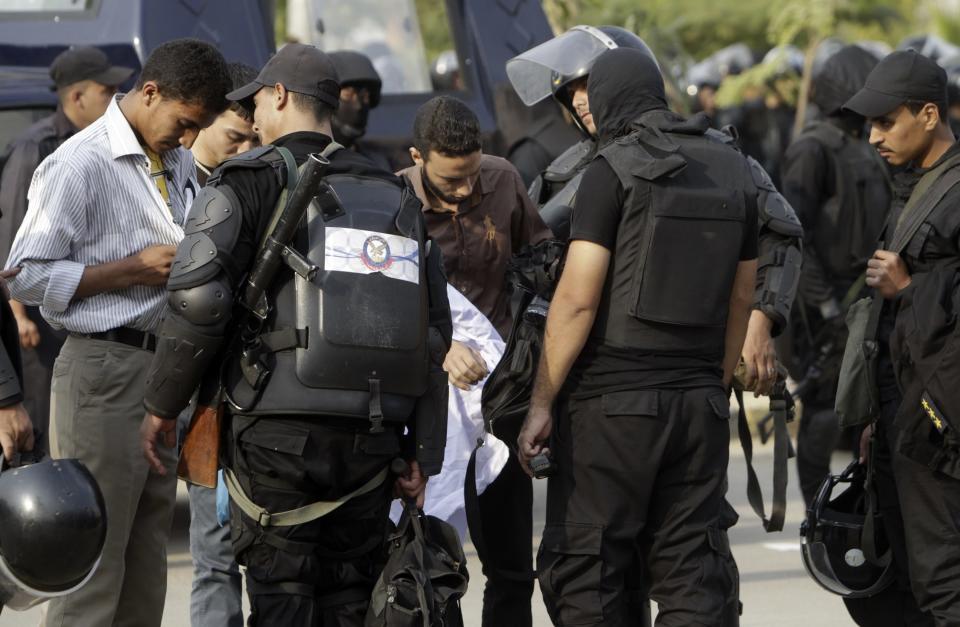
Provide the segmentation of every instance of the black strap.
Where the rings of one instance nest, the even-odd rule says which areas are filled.
[[[369,420],[371,425],[369,431],[372,435],[384,432],[383,423],[384,416],[382,410],[380,383],[380,379],[369,379]]]
[[[287,327],[267,333],[264,333],[259,336],[261,349],[260,353],[273,353],[293,348],[303,348],[307,347],[308,337],[308,329],[298,329],[291,327]]]
[[[313,542],[294,541],[269,532],[261,532],[258,541],[280,551],[291,554],[308,556],[315,555],[331,561],[348,561],[369,554],[382,544],[383,538],[375,535],[362,544],[349,550],[340,552],[328,550]]]
[[[771,399],[771,409],[773,417],[774,451],[773,491],[770,518],[766,517],[763,495],[759,480],[752,463],[753,455],[752,439],[745,412],[743,394],[741,390],[734,390],[739,405],[738,422],[738,434],[745,458],[747,469],[747,492],[748,500],[752,508],[762,521],[764,529],[768,532],[782,531],[786,509],[786,492],[788,476],[788,461],[791,455],[787,422],[786,401],[782,399]]]
[[[960,154],[926,173],[920,180],[898,219],[894,233],[891,251],[898,253],[902,252],[919,229],[949,191],[960,182]]]
[[[282,595],[301,596],[311,598],[316,597],[316,590],[315,586],[305,583],[289,581],[268,583],[257,582],[248,576],[246,583],[250,596],[273,595]]]
[[[867,469],[864,484],[864,492],[867,506],[865,519],[862,531],[861,548],[867,561],[879,567],[885,567],[890,563],[892,556],[889,546],[883,555],[877,556],[875,519],[877,504],[877,496],[874,484],[875,461],[874,456],[876,433],[876,427],[871,435],[867,459]]]
[[[494,572],[499,579],[525,583],[533,580],[537,575],[533,572],[521,572],[502,569],[493,563],[488,552],[483,529],[479,497],[476,486],[476,467],[477,453],[483,444],[483,440],[479,440],[470,457],[466,471],[464,490],[465,511],[469,533],[478,557],[488,573],[488,579]]]

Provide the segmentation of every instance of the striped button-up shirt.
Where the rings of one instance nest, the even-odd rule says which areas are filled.
[[[55,327],[78,333],[94,333],[125,326],[149,332],[158,326],[166,297],[165,287],[139,285],[78,299],[73,297],[86,267],[119,260],[153,245],[177,245],[183,237],[182,223],[197,189],[191,152],[181,148],[161,154],[168,183],[170,206],[164,201],[150,172],[149,160],[118,105],[119,97],[110,104],[104,116],[68,140],[37,168],[29,188],[27,213],[14,241],[7,266],[23,266],[20,274],[9,282],[13,297],[26,304],[40,306],[42,315]]]

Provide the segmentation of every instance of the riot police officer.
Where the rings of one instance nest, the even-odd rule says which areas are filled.
[[[590,109],[586,86],[586,80],[597,57],[609,48],[637,48],[656,63],[653,53],[643,40],[625,29],[611,26],[593,27],[581,25],[508,61],[507,74],[518,94],[528,106],[552,96],[572,113],[584,138],[555,160],[531,186],[529,192],[545,221],[558,238],[566,239],[569,234],[570,213],[585,169],[595,156],[597,147],[596,128]],[[772,340],[786,325],[800,277],[802,228],[791,207],[777,190],[769,176],[755,160],[748,157],[755,182],[759,189],[758,204],[760,258],[754,304],[743,352],[748,387],[760,393],[769,393],[776,377],[776,355]],[[728,133],[711,131],[711,136],[733,145],[736,139]]]
[[[843,322],[845,310],[863,291],[865,269],[890,208],[891,192],[886,166],[864,137],[865,119],[854,113],[841,111],[842,104],[859,90],[877,61],[873,55],[856,45],[848,45],[831,56],[813,77],[812,99],[824,117],[807,125],[786,152],[782,174],[784,194],[798,213],[804,228],[803,272],[789,332],[785,336],[781,353],[794,379],[799,381],[804,410],[798,437],[797,465],[804,501],[809,506],[830,469],[830,458],[840,436],[839,425],[833,406],[845,334]]]
[[[389,507],[395,488],[408,498],[422,499],[426,476],[439,472],[445,440],[446,375],[439,366],[449,346],[450,321],[438,251],[426,240],[419,202],[400,179],[332,142],[331,118],[341,96],[336,71],[328,56],[313,46],[290,43],[269,60],[255,80],[227,97],[253,105],[255,126],[265,146],[225,162],[214,173],[197,199],[168,282],[169,304],[160,330],[145,399],[144,448],[149,459],[155,455],[157,435],[171,433],[175,418],[207,371],[218,373],[226,404],[224,431],[226,473],[231,494],[231,524],[235,554],[246,569],[252,625],[361,625],[379,569]],[[243,283],[242,276],[256,273],[268,249],[260,245],[273,231],[286,197],[298,196],[292,179],[317,152],[329,157],[330,165],[293,241],[282,250],[283,266],[250,312],[234,306],[236,300],[247,302],[253,279]],[[399,456],[409,461],[409,471],[393,481],[388,471]],[[405,426],[415,441],[404,438]]]
[[[635,560],[640,558],[651,598],[659,604],[658,625],[738,624],[738,577],[725,530],[734,522],[724,497],[729,446],[727,391],[746,331],[752,303],[758,251],[757,187],[748,161],[735,149],[707,134],[709,122],[705,115],[687,119],[668,111],[659,66],[647,55],[633,48],[604,51],[591,69],[588,92],[601,146],[596,160],[586,169],[574,208],[567,262],[549,310],[543,354],[526,421],[517,443],[523,465],[540,453],[550,454],[559,468],[548,484],[547,518],[537,568],[548,610],[555,624],[628,624],[635,613],[627,581]]]

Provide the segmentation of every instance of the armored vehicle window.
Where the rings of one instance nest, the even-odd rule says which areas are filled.
[[[95,8],[98,0],[4,0],[0,5],[0,13],[34,14],[61,13],[70,14],[87,12]]]
[[[416,2],[412,0],[352,0],[348,3],[337,0],[289,0],[287,10],[287,34],[289,39],[315,45],[325,50],[356,50],[369,56],[382,79],[384,95],[434,92],[436,80],[432,80],[432,66],[439,65],[446,74],[456,67],[456,55],[451,56],[453,45],[443,2]],[[441,90],[460,89],[463,81],[455,81],[451,87],[441,87]]]

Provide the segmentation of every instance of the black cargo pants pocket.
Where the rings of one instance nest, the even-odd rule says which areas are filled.
[[[719,606],[696,608],[705,615],[718,617],[717,627],[736,627],[739,623],[740,608],[739,601],[739,572],[731,552],[727,531],[730,522],[736,522],[734,517],[732,521],[724,514],[719,522],[710,525],[707,529],[707,539],[710,550],[701,558],[701,575],[699,585],[711,603],[720,603]]]
[[[546,525],[537,559],[538,579],[548,613],[554,625],[561,627],[598,624],[604,619],[600,591],[603,566],[601,555],[603,528],[596,525],[573,523],[557,523]]]

